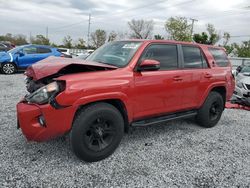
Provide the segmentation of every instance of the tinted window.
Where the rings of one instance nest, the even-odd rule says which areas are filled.
[[[217,65],[221,67],[226,67],[228,64],[229,63],[227,57],[226,53],[222,50],[220,49],[209,48],[209,50],[213,57]]]
[[[51,53],[51,50],[48,48],[38,47],[37,50],[38,53]]]
[[[152,59],[156,60],[160,62],[160,69],[162,70],[166,70],[177,69],[178,65],[177,47],[176,45],[160,44],[155,44],[148,47],[148,48],[144,54],[143,53],[142,59]]]
[[[25,47],[24,49],[23,47],[23,52],[26,54],[36,54],[37,52],[37,48],[35,47]]]
[[[198,68],[207,67],[207,63],[200,49],[196,47],[192,46],[182,46],[184,59],[184,68]]]

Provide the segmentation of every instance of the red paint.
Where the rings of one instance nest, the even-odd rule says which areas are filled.
[[[167,113],[191,109],[196,109],[200,108],[210,91],[216,87],[224,87],[226,90],[226,100],[229,100],[234,90],[234,80],[231,73],[231,66],[225,67],[219,67],[213,64],[214,59],[208,50],[210,46],[183,42],[169,41],[161,41],[145,40],[127,66],[123,68],[113,69],[114,67],[107,65],[110,70],[63,75],[55,79],[66,81],[66,89],[55,98],[60,105],[69,107],[58,110],[49,105],[33,105],[20,102],[17,106],[17,110],[20,126],[28,140],[42,141],[62,135],[70,130],[76,110],[81,106],[90,103],[110,99],[118,99],[123,102],[127,112],[130,123],[135,120]],[[209,64],[209,68],[199,69],[190,69],[149,71],[137,72],[135,68],[140,57],[144,49],[151,43],[186,44],[197,46],[202,50],[206,57]],[[66,59],[61,62],[59,57],[56,60],[48,59],[43,63],[33,64],[26,74],[32,76],[36,79],[38,79],[55,73],[72,62],[72,60]],[[45,118],[47,126],[46,128],[39,126],[36,118],[42,114]],[[106,66],[98,63],[85,61],[83,64],[97,66]],[[78,61],[74,63],[82,63],[82,61]]]

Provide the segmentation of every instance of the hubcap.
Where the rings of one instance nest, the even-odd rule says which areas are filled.
[[[3,72],[7,74],[10,74],[14,73],[15,69],[14,65],[12,64],[6,63],[8,64],[4,64],[3,67]]]
[[[210,118],[212,121],[218,118],[221,112],[221,110],[220,106],[218,102],[215,102],[211,105],[209,113]]]
[[[103,117],[102,117],[94,120],[93,123],[92,123],[84,134],[83,136],[83,140],[84,142],[90,150],[95,151],[100,151],[104,149],[109,146],[114,138],[115,132],[115,128],[111,121],[106,119]]]

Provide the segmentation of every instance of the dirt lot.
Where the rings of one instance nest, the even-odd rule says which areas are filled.
[[[172,121],[164,125],[159,125],[143,128],[134,129],[131,133],[125,135],[120,146],[113,155],[105,160],[94,163],[85,163],[77,159],[70,150],[68,138],[61,138],[45,143],[37,143],[27,142],[21,133],[21,131],[16,129],[16,121],[15,106],[19,99],[25,94],[24,77],[21,73],[12,76],[0,75],[0,171],[0,187],[88,187],[174,187],[250,187],[250,112],[241,110],[225,110],[221,120],[216,127],[209,129],[202,128],[194,124],[191,120],[187,121]]]

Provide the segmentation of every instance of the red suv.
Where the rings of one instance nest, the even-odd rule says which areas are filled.
[[[30,66],[26,71],[27,89],[29,93],[17,105],[18,125],[28,140],[39,141],[45,141],[69,133],[72,149],[79,158],[89,162],[103,159],[112,154],[119,144],[125,131],[131,126],[144,126],[179,118],[195,117],[199,125],[206,127],[214,127],[219,120],[224,109],[225,102],[230,99],[234,89],[235,82],[231,72],[231,65],[223,48],[183,42],[156,40],[130,40],[111,42],[101,47],[91,54],[85,61],[77,59],[66,59],[58,57],[51,57]]]

